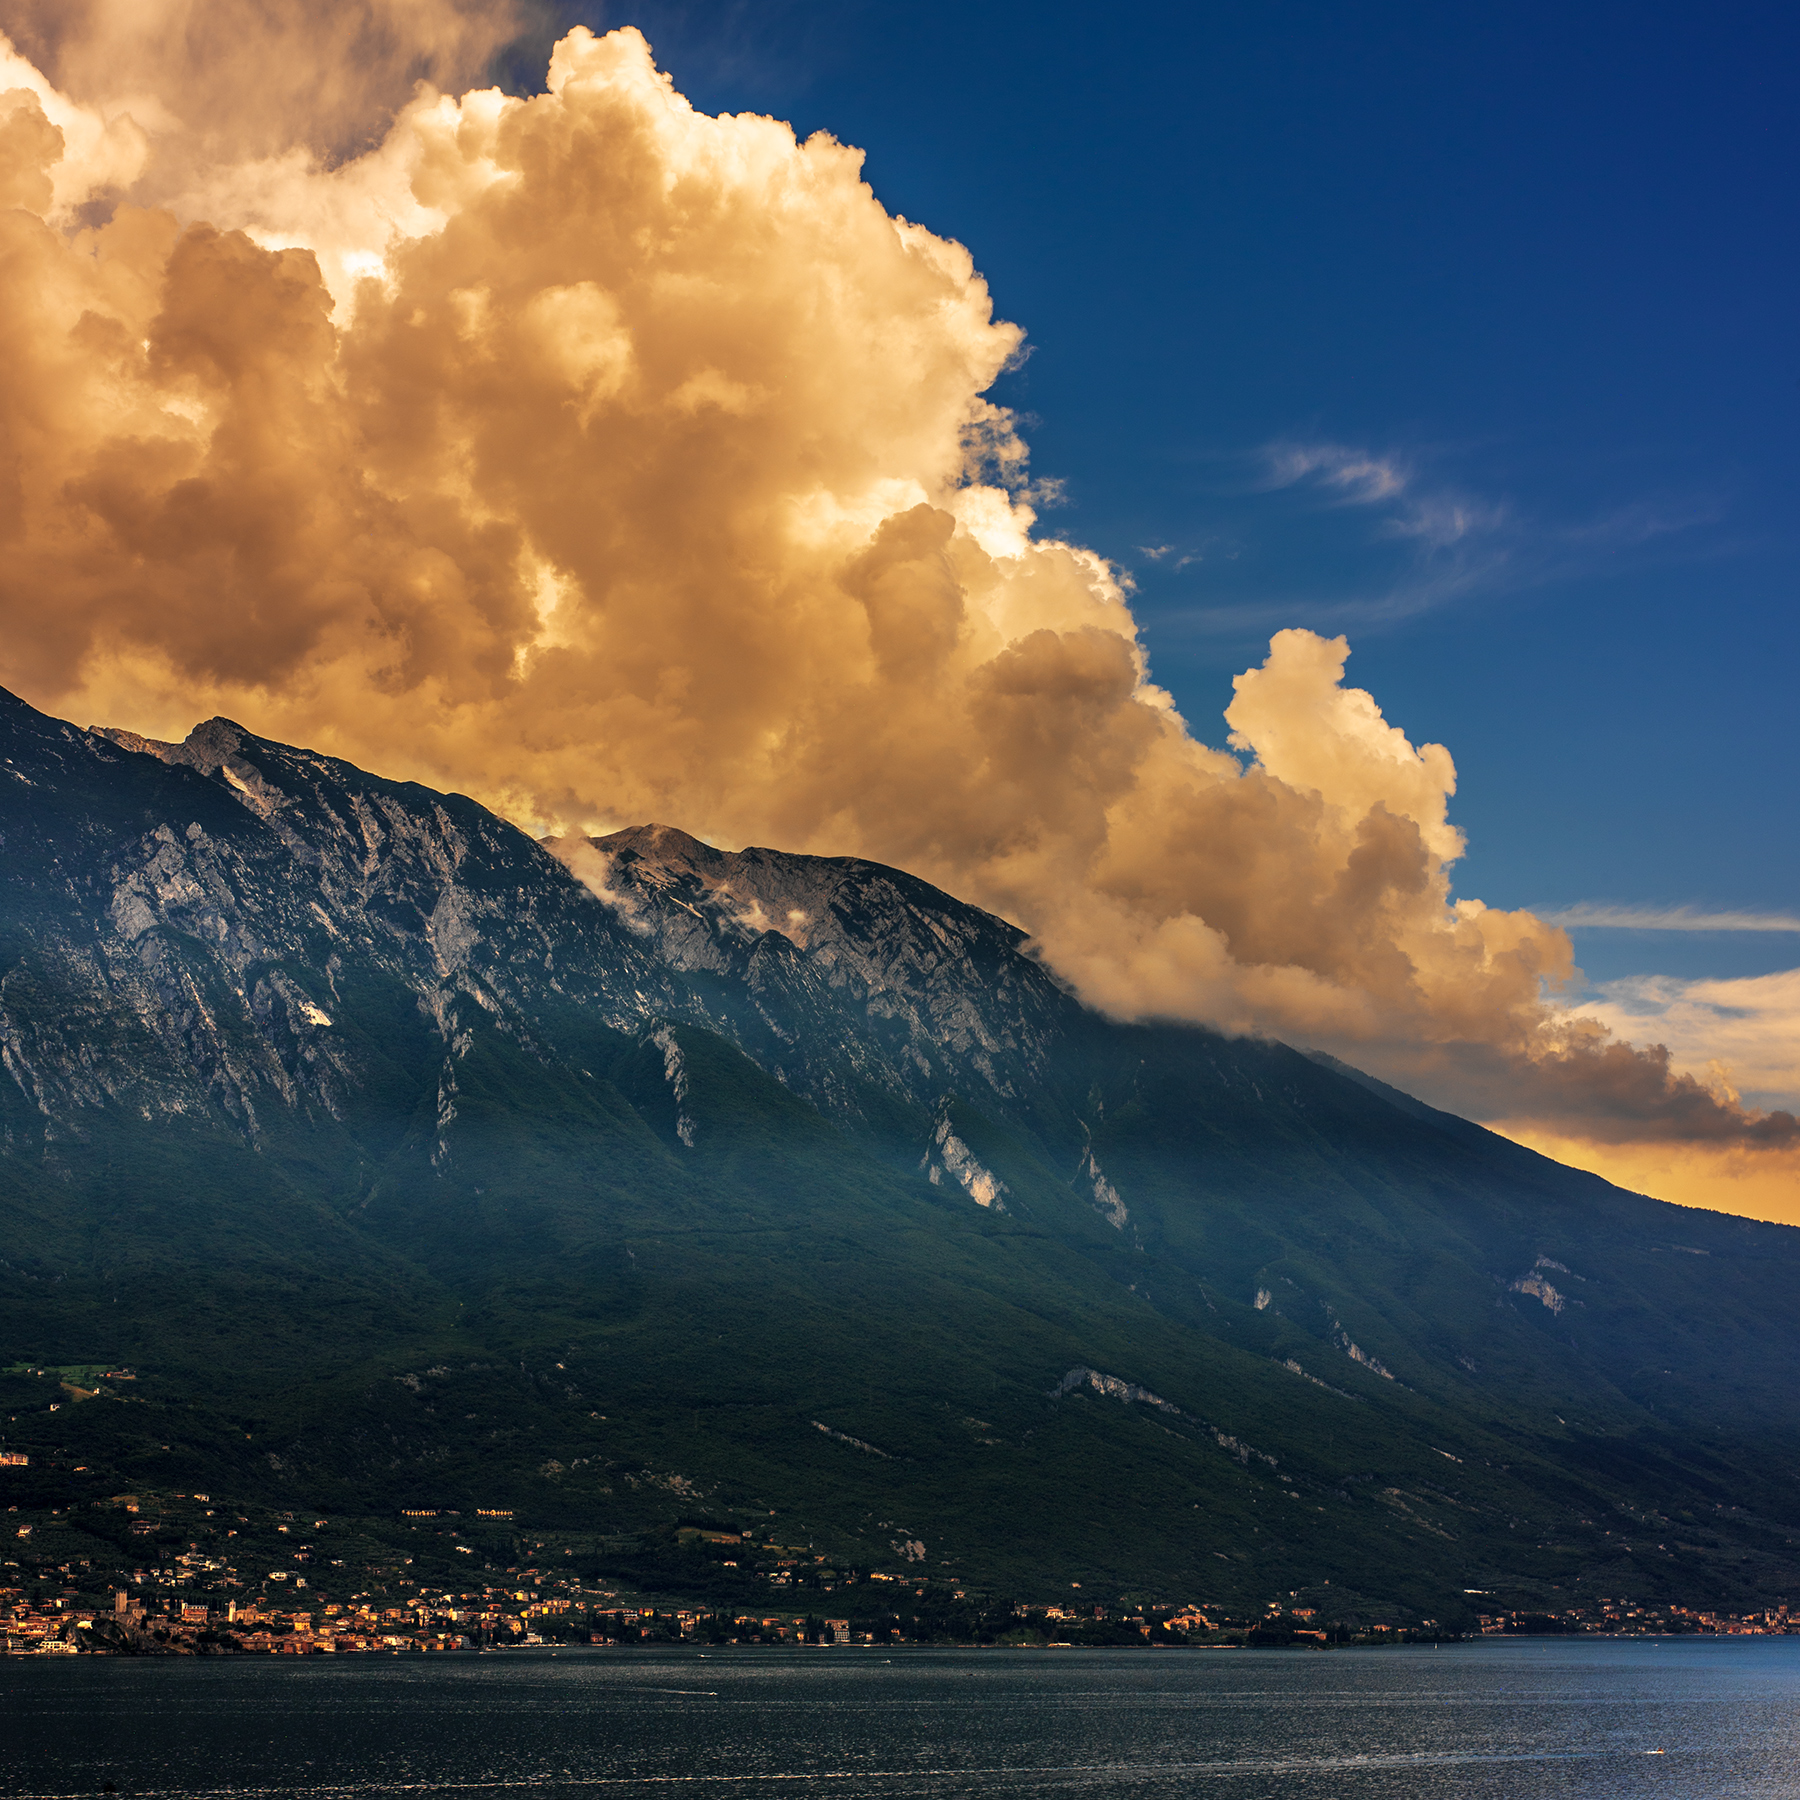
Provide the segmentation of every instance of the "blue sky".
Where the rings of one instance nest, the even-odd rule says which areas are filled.
[[[1800,14],[1775,6],[1257,4],[1112,8],[794,0],[692,5],[640,2],[556,9],[556,24],[640,25],[683,91],[704,109],[767,111],[860,145],[883,203],[971,246],[1004,315],[1028,327],[1033,354],[995,396],[1025,413],[1035,473],[1065,486],[1044,527],[1097,547],[1133,572],[1156,675],[1215,744],[1232,673],[1261,659],[1270,631],[1291,624],[1351,636],[1351,673],[1415,739],[1447,743],[1462,776],[1454,815],[1471,839],[1458,886],[1497,904],[1628,903],[1787,913],[1800,906],[1795,508],[1800,392],[1794,83]],[[1589,974],[1741,975],[1800,963],[1800,935],[1580,930],[1577,949]],[[519,52],[520,87],[542,79],[537,44]]]

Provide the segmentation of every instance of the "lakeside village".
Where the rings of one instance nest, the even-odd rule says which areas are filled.
[[[695,1591],[722,1580],[771,1604],[661,1601],[573,1566],[575,1546],[521,1535],[509,1510],[479,1510],[472,1522],[437,1510],[402,1511],[386,1540],[369,1535],[369,1525],[284,1512],[253,1517],[194,1493],[160,1497],[129,1495],[32,1514],[9,1508],[0,1583],[0,1647],[6,1654],[315,1654],[483,1652],[514,1647],[676,1645],[1117,1647],[1154,1646],[1312,1648],[1454,1641],[1469,1635],[1426,1620],[1405,1624],[1333,1620],[1318,1589],[1271,1600],[1254,1615],[1208,1603],[1160,1604],[1006,1602],[921,1571],[841,1568],[811,1546],[783,1544],[769,1531],[678,1527],[668,1549],[691,1579],[656,1583]],[[1477,1616],[1480,1634],[1800,1634],[1800,1613],[1783,1604],[1740,1615],[1619,1599],[1553,1612],[1495,1612]],[[156,1567],[127,1568],[94,1533],[123,1524],[110,1546],[155,1555]]]
[[[459,1593],[422,1589],[397,1605],[378,1605],[364,1596],[312,1608],[115,1590],[106,1608],[74,1588],[28,1600],[18,1588],[0,1588],[0,1644],[6,1654],[332,1654],[472,1651],[537,1646],[701,1645],[894,1646],[912,1643],[1053,1649],[1150,1645],[1212,1647],[1315,1647],[1461,1641],[1466,1634],[1386,1625],[1353,1628],[1319,1623],[1316,1609],[1271,1607],[1255,1619],[1231,1620],[1217,1609],[1149,1607],[1141,1610],[1018,1605],[969,1637],[918,1629],[922,1618],[898,1614],[866,1631],[851,1619],[797,1613],[764,1615],[622,1606],[605,1590],[569,1591],[570,1585],[526,1570],[510,1572],[533,1583],[533,1590],[484,1587]],[[1790,1619],[1786,1608],[1738,1618],[1677,1608],[1586,1609],[1554,1615],[1502,1615],[1483,1618],[1482,1635],[1800,1634],[1800,1617]]]

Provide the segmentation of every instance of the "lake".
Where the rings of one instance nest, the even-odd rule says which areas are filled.
[[[123,1800],[159,1797],[510,1796],[790,1796],[1058,1795],[1308,1800],[1483,1796],[1699,1799],[1800,1794],[1800,1639],[1530,1640],[1330,1652],[800,1650],[503,1652],[487,1655],[257,1659],[0,1659],[0,1796],[93,1796],[112,1783]]]

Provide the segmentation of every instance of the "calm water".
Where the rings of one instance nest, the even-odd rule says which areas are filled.
[[[93,1796],[111,1781],[124,1800],[157,1796],[534,1796],[833,1796],[1058,1795],[1318,1800],[1468,1796],[1685,1800],[1800,1795],[1800,1638],[1765,1640],[1481,1643],[1453,1648],[1330,1652],[610,1652],[276,1661],[10,1659],[0,1663],[0,1796]]]

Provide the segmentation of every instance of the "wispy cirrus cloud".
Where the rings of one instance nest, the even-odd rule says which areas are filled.
[[[1204,561],[1210,553],[1205,547],[1188,547],[1165,543],[1156,545],[1139,545],[1134,547],[1137,556],[1151,564],[1165,564],[1171,571],[1178,571]]]
[[[1237,500],[1286,495],[1313,512],[1359,514],[1359,546],[1333,558],[1334,574],[1365,563],[1360,575],[1329,593],[1287,574],[1274,575],[1247,520],[1214,541],[1232,543],[1230,555],[1183,554],[1176,561],[1167,545],[1141,545],[1137,553],[1170,573],[1202,561],[1234,569],[1234,598],[1220,593],[1203,605],[1157,608],[1157,626],[1165,632],[1233,635],[1271,630],[1302,617],[1315,629],[1332,632],[1384,626],[1429,612],[1475,592],[1502,585],[1521,542],[1509,505],[1430,478],[1423,457],[1330,441],[1279,440],[1247,453],[1248,479],[1228,490]],[[1260,590],[1252,597],[1244,591],[1253,582]]]
[[[1292,487],[1309,481],[1338,497],[1345,504],[1369,506],[1403,495],[1413,480],[1410,466],[1396,456],[1378,454],[1363,448],[1333,443],[1277,442],[1266,447],[1263,453],[1268,463],[1266,486],[1270,488]]]
[[[1727,516],[1726,502],[1719,494],[1693,494],[1639,499],[1586,520],[1562,526],[1554,537],[1570,553],[1582,551],[1625,552],[1671,537],[1721,523]]]
[[[1445,549],[1469,539],[1496,533],[1507,525],[1510,511],[1504,503],[1460,493],[1445,485],[1421,480],[1418,463],[1399,452],[1376,453],[1364,447],[1326,442],[1310,443],[1278,442],[1264,448],[1267,472],[1263,486],[1268,490],[1312,485],[1336,505],[1375,508],[1383,514],[1376,531],[1383,537],[1415,540],[1426,552]]]
[[[1706,910],[1688,905],[1656,906],[1597,903],[1579,903],[1562,907],[1533,907],[1534,914],[1545,921],[1567,929],[1600,928],[1674,932],[1701,932],[1800,933],[1800,915],[1737,909]]]
[[[1618,574],[1652,560],[1717,556],[1733,547],[1717,529],[1729,515],[1726,497],[1715,492],[1639,496],[1577,518],[1550,518],[1507,495],[1453,479],[1446,468],[1452,453],[1443,446],[1377,448],[1333,439],[1296,437],[1274,440],[1238,455],[1239,481],[1221,490],[1244,515],[1231,526],[1235,569],[1205,604],[1156,607],[1156,625],[1165,632],[1239,635],[1302,620],[1315,631],[1379,629],[1479,596],[1523,592],[1563,581]],[[1330,552],[1328,588],[1316,571],[1296,577],[1292,557],[1278,552],[1297,537],[1291,511],[1276,530],[1252,523],[1257,503],[1284,505],[1321,522],[1337,514],[1351,530]],[[1170,573],[1202,558],[1186,555],[1177,563],[1154,540],[1138,553]],[[1318,556],[1316,534],[1302,526],[1299,537]]]

